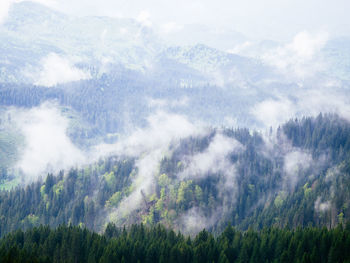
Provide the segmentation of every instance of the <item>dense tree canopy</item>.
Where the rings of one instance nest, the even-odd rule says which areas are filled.
[[[116,228],[113,224],[109,224],[102,236],[83,228],[68,226],[60,226],[55,229],[43,226],[29,230],[25,232],[17,231],[5,237],[0,240],[0,262],[114,262],[221,262],[325,262],[329,263],[336,262],[350,262],[350,228],[348,224],[344,229],[341,225],[331,231],[326,228],[310,228],[291,230],[286,229],[266,228],[258,232],[251,230],[240,232],[229,226],[221,234],[215,237],[204,229],[191,238],[167,229],[159,225],[149,228],[142,225],[134,225],[126,229]]]

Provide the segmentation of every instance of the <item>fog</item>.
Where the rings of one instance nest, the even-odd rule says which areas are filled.
[[[19,159],[15,167],[21,170],[24,174],[24,182],[31,182],[36,180],[41,176],[48,172],[57,172],[60,170],[67,169],[86,162],[85,155],[82,151],[73,144],[67,133],[69,122],[67,118],[63,116],[56,104],[46,103],[38,107],[33,108],[29,110],[23,109],[11,109],[6,113],[10,113],[15,124],[24,138],[24,147],[19,148]]]
[[[10,93],[4,88],[8,105],[15,105],[4,112],[11,115],[13,124],[23,139],[14,169],[21,171],[24,184],[34,181],[48,173],[91,164],[102,158],[113,155],[121,159],[135,160],[130,191],[108,214],[105,220],[117,221],[142,208],[144,192],[146,199],[155,194],[162,158],[171,156],[182,139],[207,137],[215,129],[215,133],[204,150],[180,157],[182,170],[171,180],[197,182],[213,176],[217,176],[216,197],[220,202],[209,216],[198,204],[177,215],[176,225],[187,233],[214,226],[235,204],[238,196],[237,183],[239,162],[230,157],[245,153],[246,147],[237,140],[225,135],[220,125],[236,128],[245,125],[251,130],[275,130],[287,120],[307,116],[316,116],[320,113],[336,113],[350,122],[348,63],[346,44],[332,43],[339,36],[350,36],[350,22],[347,12],[350,2],[343,0],[328,1],[274,0],[220,1],[198,0],[185,1],[93,0],[33,0],[48,7],[73,16],[54,16],[51,11],[36,20],[45,9],[37,8],[27,24],[26,18],[28,6],[35,9],[35,5],[24,6],[8,25],[9,12],[20,0],[2,0],[0,4],[0,30],[5,41],[1,47],[4,52],[4,59],[0,59],[1,77],[9,72]],[[275,132],[264,137],[265,143],[259,150],[268,160],[280,160],[281,166],[272,172],[281,173],[280,187],[263,196],[256,207],[280,193],[293,193],[303,176],[314,176],[327,157],[315,160],[307,150],[293,147],[283,134],[278,139]],[[330,211],[331,202],[320,195],[314,204],[315,212]],[[68,130],[75,125],[79,125],[79,138],[72,138]],[[90,140],[82,150],[74,143],[74,139]],[[14,99],[11,94],[22,94],[22,88],[29,94],[28,98]],[[85,95],[97,98],[90,101],[91,105],[84,105]],[[38,31],[25,37],[27,26]],[[64,112],[75,112],[80,119],[76,120]],[[53,96],[57,101],[44,101]],[[339,76],[342,69],[347,77]],[[85,131],[86,125],[94,131]]]
[[[72,62],[69,59],[61,57],[54,53],[50,53],[47,57],[43,58],[40,64],[40,68],[37,71],[37,73],[33,72],[28,74],[33,75],[34,84],[38,85],[50,87],[60,84],[75,81],[83,80],[91,78],[90,72],[86,72],[74,66]]]
[[[115,144],[109,145],[101,145],[97,147],[99,154],[105,155],[108,154],[114,154],[123,156],[136,158],[135,166],[137,169],[137,173],[132,183],[132,193],[122,200],[118,208],[109,216],[115,220],[130,213],[139,208],[143,201],[141,191],[145,193],[146,196],[150,196],[155,190],[155,180],[159,173],[159,168],[162,158],[170,154],[170,148],[171,144],[177,144],[181,138],[186,138],[190,136],[201,136],[207,134],[207,129],[199,123],[194,125],[184,116],[168,113],[164,111],[159,111],[147,118],[147,123],[146,127],[140,128],[135,128],[130,135],[123,138]]]
[[[141,22],[146,26],[154,27],[167,36],[177,33],[179,37],[174,38],[179,42],[187,41],[185,31],[186,27],[193,25],[202,25],[208,28],[207,33],[214,31],[220,35],[228,34],[232,30],[240,32],[253,39],[265,39],[286,40],[303,31],[326,31],[336,35],[349,35],[350,22],[346,10],[350,9],[350,3],[345,0],[324,1],[308,0],[310,1],[292,0],[280,1],[276,0],[258,1],[259,0],[238,1],[220,0],[215,2],[207,0],[175,1],[168,1],[152,0],[147,2],[138,0],[126,1],[120,1],[104,0],[100,1],[92,0],[85,1],[79,0],[72,1],[64,0],[34,0],[59,10],[71,14],[82,16],[91,15],[134,18]],[[4,21],[11,3],[22,0],[2,0],[0,7],[0,21]]]

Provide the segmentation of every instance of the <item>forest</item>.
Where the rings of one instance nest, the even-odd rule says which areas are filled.
[[[97,262],[250,262],[350,262],[350,35],[349,18],[350,0],[322,1],[269,0],[233,1],[180,1],[46,0],[0,0],[0,262]]]
[[[350,262],[350,225],[340,225],[333,229],[308,227],[294,229],[265,228],[258,232],[251,229],[245,232],[238,231],[230,225],[219,235],[215,236],[204,229],[195,236],[189,237],[165,228],[159,225],[148,227],[142,225],[133,225],[127,228],[118,228],[110,223],[103,234],[94,233],[85,228],[70,226],[60,226],[54,229],[42,226],[24,232],[19,230],[8,235],[0,240],[0,262],[12,262],[104,262],[202,262],[237,262],[241,263],[256,262],[318,262],[322,263],[345,262]]]
[[[47,177],[23,187],[19,186],[11,190],[0,192],[0,235],[3,236],[18,229],[24,230],[43,225],[57,227],[62,224],[78,225],[99,232],[104,231],[109,222],[113,222],[118,226],[127,226],[141,223],[149,227],[159,223],[187,234],[193,234],[204,228],[214,234],[220,234],[229,223],[242,231],[249,229],[260,230],[266,227],[294,228],[311,226],[332,228],[348,222],[350,218],[350,176],[350,124],[336,115],[327,114],[316,117],[291,120],[277,129],[275,136],[270,135],[278,141],[267,148],[268,141],[262,134],[244,129],[225,129],[221,131],[214,129],[207,135],[200,137],[190,137],[172,146],[171,154],[163,157],[149,189],[139,187],[137,159],[124,156],[111,156],[82,168],[75,168],[55,174],[49,174]],[[230,152],[227,157],[228,161],[219,169],[209,169],[204,176],[190,177],[183,176],[188,168],[187,159],[207,152],[217,138],[233,138],[241,144],[236,151]],[[129,205],[123,211],[123,206],[131,197],[140,198],[134,207]],[[298,159],[291,169],[287,170],[289,160]],[[236,177],[230,177],[233,172]]]

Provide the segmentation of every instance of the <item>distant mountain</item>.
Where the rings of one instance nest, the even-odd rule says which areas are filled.
[[[4,24],[0,27],[1,53],[6,54],[2,59],[2,74],[4,82],[30,82],[30,78],[24,76],[23,72],[33,70],[40,66],[39,62],[51,53],[72,59],[74,64],[79,64],[80,67],[95,67],[99,64],[120,64],[128,68],[142,70],[148,63],[160,46],[155,35],[147,28],[130,19],[115,19],[99,17],[91,17],[83,18],[71,17],[55,11],[36,3],[28,2],[21,2],[12,5],[8,18]]]
[[[350,79],[350,38],[346,37],[341,37],[343,38],[338,38],[330,40],[326,45],[323,50],[323,55],[324,53],[325,58],[330,64],[328,69],[329,73],[337,77],[337,78],[349,81]]]
[[[273,55],[286,52],[274,41],[265,41],[251,46],[251,54],[228,52],[199,43],[185,46],[165,44],[154,27],[145,26],[132,19],[122,19],[102,17],[74,17],[50,9],[37,3],[19,2],[12,5],[8,18],[0,27],[0,106],[0,119],[6,120],[9,111],[14,110],[26,111],[35,110],[45,103],[52,104],[68,122],[68,139],[79,149],[88,150],[102,142],[114,142],[117,138],[145,126],[148,120],[158,112],[170,112],[187,118],[192,122],[217,127],[247,127],[265,130],[290,118],[311,115],[315,116],[321,112],[338,112],[344,115],[348,112],[349,84],[347,80],[347,40],[340,39],[332,41],[322,50],[322,56],[329,58],[332,71],[320,72],[309,78],[297,78],[291,73],[285,72],[261,59],[267,50]],[[1,123],[0,151],[9,157],[0,158],[0,167],[9,171],[19,157],[20,134],[14,133],[11,127]],[[252,41],[230,30],[226,42],[240,45],[241,41]],[[298,70],[303,61],[282,55],[282,65],[284,59]],[[10,177],[18,178],[13,173]]]
[[[38,72],[42,69],[45,58],[53,54],[88,72],[92,78],[111,73],[115,67],[121,67],[146,73],[169,66],[165,63],[174,65],[180,63],[178,67],[184,64],[190,69],[182,68],[183,75],[192,76],[185,79],[180,75],[176,82],[183,86],[185,82],[192,81],[192,86],[202,85],[206,83],[225,85],[236,81],[245,82],[254,81],[257,76],[262,77],[269,71],[266,67],[262,67],[260,62],[227,53],[201,44],[184,47],[169,47],[165,45],[151,28],[146,27],[131,19],[120,19],[100,17],[85,17],[81,18],[68,16],[36,3],[28,2],[21,2],[12,5],[8,19],[0,28],[0,49],[2,53],[0,80],[4,82],[13,82],[36,83]],[[207,73],[211,74],[208,79]]]
[[[190,46],[194,46],[198,44],[204,44],[223,51],[229,50],[238,45],[241,45],[245,43],[250,40],[245,35],[234,30],[228,26],[225,28],[211,28],[211,27],[199,24],[189,24],[183,25],[171,24],[167,26],[171,29],[164,28],[160,28],[160,33],[163,37],[163,39],[168,45],[172,46],[185,45]]]

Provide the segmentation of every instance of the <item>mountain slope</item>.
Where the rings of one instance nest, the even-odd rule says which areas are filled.
[[[27,228],[41,224],[56,226],[63,223],[82,224],[91,229],[101,230],[107,222],[114,222],[119,225],[138,223],[149,225],[161,223],[188,233],[199,232],[203,227],[218,233],[229,223],[243,229],[253,226],[258,229],[268,226],[292,227],[313,225],[334,227],[339,223],[347,222],[350,217],[349,205],[350,203],[349,186],[350,170],[349,158],[350,150],[349,123],[336,116],[329,115],[321,116],[317,118],[307,118],[300,121],[292,121],[284,125],[277,133],[277,142],[273,144],[256,133],[252,135],[246,129],[234,130],[212,131],[203,137],[191,137],[174,144],[168,153],[163,156],[159,164],[159,170],[144,174],[144,164],[148,167],[148,171],[153,171],[153,152],[146,152],[141,156],[129,157],[125,155],[114,156],[79,170],[74,169],[56,176],[49,175],[43,182],[36,182],[23,189],[19,188],[10,192],[1,192],[0,217],[2,235],[19,228]]]

